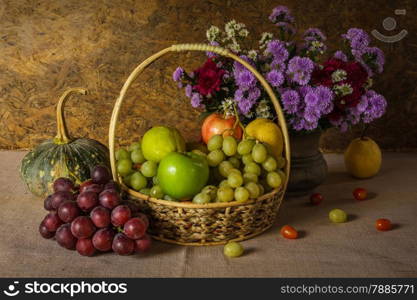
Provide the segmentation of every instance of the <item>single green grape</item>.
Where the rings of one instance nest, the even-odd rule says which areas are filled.
[[[240,256],[243,254],[244,250],[244,249],[240,243],[234,242],[228,242],[224,247],[224,255],[231,258],[235,258]]]
[[[230,187],[220,187],[217,192],[217,197],[220,202],[229,202],[233,200],[234,196],[234,192],[232,188]]]
[[[164,195],[163,199],[166,200],[171,201],[178,202],[178,200],[168,195]]]
[[[146,187],[147,185],[147,180],[140,172],[136,172],[132,174],[130,178],[130,186],[134,189],[138,191]]]
[[[265,192],[265,190],[262,184],[260,183],[258,183],[259,191],[259,196],[262,196]]]
[[[267,171],[269,172],[274,171],[277,169],[277,163],[275,159],[271,156],[268,156],[264,162],[262,164],[263,168]]]
[[[209,166],[213,166],[211,167],[218,166],[225,158],[225,156],[222,150],[217,149],[217,150],[212,151],[207,155],[207,159]]]
[[[223,139],[223,143],[222,148],[223,152],[228,156],[232,156],[236,154],[237,148],[237,144],[236,139],[232,136],[228,136]]]
[[[240,160],[235,156],[231,157],[230,157],[228,161],[232,164],[234,168],[239,168],[240,166]]]
[[[201,204],[205,204],[210,203],[211,199],[211,198],[208,194],[204,193],[197,193],[193,198],[192,202],[194,203]]]
[[[116,160],[129,159],[130,159],[130,155],[129,151],[125,150],[127,149],[122,148],[117,150],[115,156],[116,156]]]
[[[230,186],[227,179],[223,180],[222,180],[219,185],[219,188],[224,187],[230,187]]]
[[[158,185],[154,185],[150,190],[150,196],[158,199],[162,199],[164,195],[164,194],[161,187]]]
[[[207,147],[209,151],[212,151],[221,149],[223,144],[223,137],[220,135],[213,135],[209,140],[207,144]]]
[[[268,153],[267,155],[267,150],[265,146],[263,144],[259,143],[253,146],[252,152],[252,156],[253,160],[257,163],[262,163],[266,160]]]
[[[230,171],[230,170],[234,168],[233,164],[229,161],[223,161],[219,164],[218,168],[219,172],[223,177],[227,177],[229,175]]]
[[[207,158],[207,154],[202,151],[198,149],[195,149],[190,152],[192,152],[199,155],[204,157]]]
[[[242,156],[242,161],[244,165],[248,165],[249,163],[254,162],[251,154],[246,154]]]
[[[243,177],[239,174],[235,172],[231,172],[228,177],[228,182],[231,188],[236,188],[242,185],[243,183]]]
[[[284,182],[286,178],[286,177],[285,173],[281,170],[277,170],[276,172],[278,173],[281,178],[281,181]]]
[[[238,187],[235,189],[234,196],[235,200],[239,202],[244,202],[248,200],[250,195],[249,191],[244,187]]]
[[[130,145],[129,150],[130,151],[134,152],[132,151],[136,150],[141,149],[141,142],[134,142]]]
[[[152,189],[148,188],[144,188],[140,190],[139,191],[139,192],[145,195],[149,195],[148,196],[150,195],[150,190]]]
[[[156,163],[152,161],[147,161],[143,163],[140,169],[140,170],[145,177],[153,177],[156,175],[157,171],[157,163]]]
[[[280,156],[277,160],[277,167],[278,169],[282,169],[285,165],[286,164],[286,160],[285,158],[281,156],[281,158]]]
[[[281,184],[282,183],[280,175],[276,172],[269,172],[267,175],[266,179],[269,186],[273,188],[278,188]]]
[[[255,145],[255,140],[251,139],[243,139],[238,145],[237,152],[241,155],[243,155],[250,154],[254,145]]]
[[[217,195],[217,187],[213,185],[208,185],[203,188],[201,192],[202,193],[209,195],[212,201],[214,201]]]
[[[231,173],[235,173],[239,175],[243,175],[242,174],[240,170],[236,168],[232,168],[229,172],[229,176]]]
[[[256,174],[252,173],[244,173],[243,176],[244,184],[245,184],[249,182],[253,182],[257,183],[258,181],[258,176]]]
[[[133,187],[131,185],[131,180],[130,182],[132,174],[130,174],[123,177],[123,183],[129,187]]]
[[[136,149],[131,152],[131,159],[133,163],[142,163],[146,160],[143,154],[141,149]]]
[[[337,223],[343,223],[347,221],[347,213],[340,209],[334,209],[329,212],[329,218],[332,222]]]
[[[250,197],[251,198],[255,199],[255,198],[259,197],[260,193],[260,190],[258,184],[253,182],[248,182],[244,187],[249,191]]]
[[[117,162],[117,170],[120,175],[125,176],[131,173],[132,169],[132,161],[129,159],[122,159]]]
[[[153,185],[159,185],[159,180],[157,176],[153,176],[155,177],[152,177],[152,181]]]
[[[252,173],[257,175],[258,177],[261,173],[261,169],[259,165],[254,162],[253,162],[246,164],[244,168],[244,172],[247,173]]]

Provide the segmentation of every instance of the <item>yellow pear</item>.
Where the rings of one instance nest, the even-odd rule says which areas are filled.
[[[283,136],[280,128],[277,124],[272,121],[268,119],[262,118],[258,118],[251,122],[246,126],[245,131],[247,135],[256,139],[266,144],[267,147],[270,153],[277,159],[282,156],[283,148]]]
[[[378,145],[371,138],[367,137],[363,137],[354,139],[350,144],[344,154],[345,162],[345,166],[348,173],[355,177],[363,179],[371,177],[377,174],[381,168],[382,156],[381,151]]]

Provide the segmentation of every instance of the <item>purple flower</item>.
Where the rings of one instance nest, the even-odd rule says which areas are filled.
[[[275,25],[285,33],[289,34],[290,35],[294,35],[296,32],[296,28],[289,23],[285,22],[279,22],[275,24]]]
[[[382,73],[383,71],[383,67],[385,63],[385,57],[383,52],[380,48],[376,47],[369,47],[364,50],[362,56],[364,63],[373,71],[378,73]]]
[[[279,87],[280,86],[284,83],[284,77],[282,73],[276,70],[271,70],[266,76],[266,78],[271,85],[275,87]]]
[[[189,98],[191,98],[192,94],[192,86],[189,84],[187,84],[185,88],[185,95]]]
[[[241,89],[246,90],[248,89],[256,84],[256,80],[254,76],[249,70],[245,69],[236,74],[235,77],[236,83]]]
[[[277,40],[273,40],[268,43],[267,48],[267,52],[271,53],[273,58],[273,63],[277,64],[278,63],[283,62],[287,60],[289,55],[288,51],[285,46],[285,45],[286,44],[281,41]]]
[[[333,101],[334,94],[333,93],[328,87],[323,86],[319,86],[315,88],[315,92],[319,100],[318,105],[323,114],[328,114],[332,111],[334,106]]]
[[[201,97],[199,93],[193,93],[191,99],[191,103],[192,107],[196,108],[200,108],[202,105],[201,100],[202,102]]]
[[[297,91],[293,90],[288,90],[281,94],[281,96],[284,110],[288,113],[292,114],[297,112],[300,102],[300,97]]]
[[[282,73],[285,73],[286,69],[286,65],[285,62],[281,62],[273,60],[271,63],[270,67]]]
[[[357,28],[352,28],[347,31],[347,33],[342,35],[343,38],[347,39],[350,43],[350,47],[354,50],[355,50],[357,54],[364,50],[364,49],[368,47],[370,41],[370,37],[369,36],[364,30]]]
[[[184,73],[184,69],[180,67],[177,67],[175,71],[173,73],[173,79],[175,82],[179,82]]]
[[[269,15],[269,20],[274,23],[280,22],[281,21],[290,22],[290,23],[294,22],[294,20],[293,15],[292,17],[288,8],[284,6],[278,6],[274,8],[270,16]]]
[[[304,99],[305,103],[306,103],[307,107],[313,107],[317,106],[318,102],[319,102],[319,98],[314,89],[312,92],[307,93]]]
[[[302,86],[298,88],[298,91],[303,99],[307,94],[308,93],[310,92],[314,89],[311,86],[305,85],[306,86]]]
[[[244,90],[240,88],[235,91],[234,97],[237,102],[239,112],[245,115],[249,113],[253,106],[261,95],[261,91],[257,88],[256,87],[252,87],[252,88],[248,90]]]
[[[320,41],[322,42],[326,40],[326,36],[324,35],[322,31],[317,28],[310,28],[306,30],[303,36],[305,41]]]
[[[344,61],[342,62],[347,62],[348,60],[346,55],[341,51],[337,51],[335,52],[333,57],[337,59]]]
[[[367,92],[368,98],[368,106],[364,112],[363,115],[363,119],[365,123],[369,123],[378,118],[382,117],[382,116],[385,112],[387,104],[387,103],[385,99],[382,95],[378,94],[373,91],[370,92],[372,93]]]
[[[310,81],[311,75],[312,72],[314,68],[314,64],[312,60],[306,57],[302,57],[296,56],[289,61],[288,65],[287,74],[292,81],[299,84],[300,85],[305,85]]]

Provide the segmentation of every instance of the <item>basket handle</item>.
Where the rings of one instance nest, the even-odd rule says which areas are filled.
[[[273,104],[279,120],[277,122],[281,129],[284,138],[284,142],[286,163],[285,169],[286,179],[283,186],[285,191],[289,179],[290,163],[290,152],[289,137],[284,115],[281,106],[269,84],[257,70],[248,63],[236,55],[221,47],[202,44],[176,44],[164,49],[149,57],[136,67],[129,76],[124,84],[116,101],[112,114],[109,129],[109,140],[110,160],[113,179],[119,183],[119,178],[117,174],[115,156],[115,131],[120,109],[128,89],[136,78],[140,74],[153,62],[157,60],[161,57],[170,52],[195,51],[208,51],[216,53],[223,56],[228,57],[238,62],[244,66],[258,79],[269,96]]]

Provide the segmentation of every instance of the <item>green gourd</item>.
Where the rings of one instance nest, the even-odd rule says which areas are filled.
[[[95,140],[86,138],[70,138],[67,132],[64,115],[64,105],[69,96],[74,93],[86,95],[88,90],[80,88],[72,88],[65,91],[58,102],[56,113],[57,117],[57,135],[53,138],[45,141],[25,155],[21,163],[20,172],[21,177],[32,193],[38,196],[44,196],[53,193],[52,185],[55,179],[62,177],[66,177],[71,179],[78,184],[90,178],[90,169],[98,165],[102,165],[109,166],[109,152],[106,146]]]

